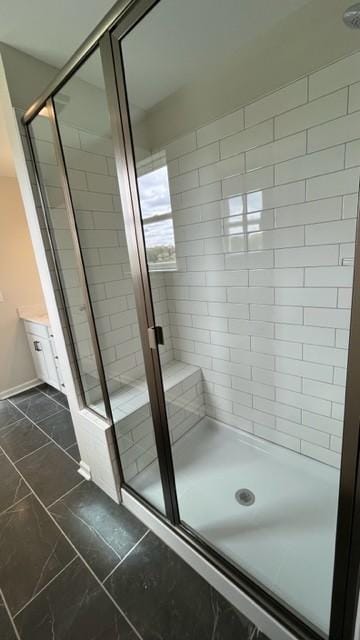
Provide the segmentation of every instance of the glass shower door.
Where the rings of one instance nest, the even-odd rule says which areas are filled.
[[[211,3],[162,0],[131,30],[119,29],[121,59],[118,70],[127,92],[128,110],[147,261],[157,324],[162,327],[164,343],[159,350],[181,523],[314,630],[328,635],[330,620],[352,285],[360,158],[359,142],[351,124],[358,120],[358,43],[334,4],[324,25],[315,2],[276,0],[269,2]],[[154,502],[159,490],[150,464],[136,479],[137,490]],[[309,36],[306,56],[301,55],[304,31]],[[335,44],[331,53],[325,43]]]

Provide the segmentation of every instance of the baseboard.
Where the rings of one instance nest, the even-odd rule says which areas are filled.
[[[36,386],[41,383],[41,380],[37,379],[33,379],[31,380],[26,382],[8,389],[0,392],[0,400],[6,399],[17,394],[32,388]]]

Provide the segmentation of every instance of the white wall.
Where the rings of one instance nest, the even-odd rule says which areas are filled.
[[[42,292],[18,184],[16,178],[0,177],[0,290],[4,300],[0,305],[0,351],[1,355],[0,378],[0,396],[6,397],[9,393],[24,385],[33,383],[37,379],[32,359],[25,335],[23,321],[18,318],[17,308],[24,305],[43,304]]]

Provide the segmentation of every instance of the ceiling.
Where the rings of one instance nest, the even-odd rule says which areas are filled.
[[[114,4],[114,0],[50,0],[0,0],[0,41],[5,43],[56,67],[62,67],[74,52]],[[15,176],[10,147],[7,138],[0,107],[0,176]]]

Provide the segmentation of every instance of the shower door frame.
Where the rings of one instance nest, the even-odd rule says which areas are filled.
[[[121,51],[121,40],[160,0],[120,0],[91,34],[41,96],[29,108],[22,119],[26,129],[31,122],[99,45],[110,114],[119,188],[126,221],[134,226],[135,234],[128,247],[132,264],[139,265],[135,275],[132,267],[135,293],[138,299],[144,298],[143,302],[146,312],[139,319],[141,334],[148,337],[149,325],[154,322],[151,290],[147,265],[128,106]],[[360,378],[360,340],[355,339],[360,333],[360,237],[358,224],[357,228],[351,320],[346,389],[346,394],[335,555],[329,640],[350,640],[354,631],[359,590],[360,544],[360,507],[359,436],[360,396],[357,385]],[[168,427],[158,347],[144,350],[144,357],[154,375],[153,380],[148,380],[152,408],[157,405],[158,409],[153,416],[159,457],[166,509],[165,516],[133,490],[130,486],[122,482],[123,488],[210,563],[287,629],[303,640],[319,640],[325,636],[316,631],[251,577],[212,547],[197,533],[180,520]],[[65,191],[69,188],[67,174],[66,180]]]

